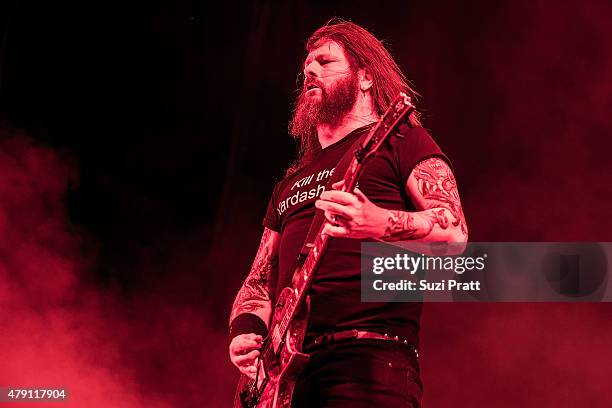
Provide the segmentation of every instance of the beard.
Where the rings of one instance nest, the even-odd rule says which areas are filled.
[[[357,75],[352,71],[348,76],[339,80],[328,89],[320,87],[321,94],[321,98],[314,98],[306,95],[306,91],[303,87],[296,101],[294,110],[289,126],[290,133],[296,138],[301,139],[313,137],[316,133],[316,128],[318,124],[338,125],[344,117],[354,106],[358,96],[358,84]]]

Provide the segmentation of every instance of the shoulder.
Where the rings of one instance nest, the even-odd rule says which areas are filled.
[[[436,142],[429,131],[425,128],[421,126],[410,127],[408,126],[402,126],[394,139],[402,144],[414,147],[424,145],[433,145],[437,146]]]
[[[289,173],[285,172],[275,180],[273,191],[272,194],[272,198],[275,199],[281,194],[287,184],[297,176],[298,172]]]
[[[392,142],[393,154],[403,180],[406,180],[416,165],[421,162],[430,158],[437,157],[451,165],[450,161],[428,130],[421,126],[410,127],[404,126],[397,135],[392,138]]]
[[[412,165],[416,164],[416,161],[420,161],[425,156],[433,154],[443,154],[442,150],[429,131],[421,126],[410,127],[406,126],[402,126],[399,131],[391,137],[391,144],[397,155],[405,161],[412,161]]]

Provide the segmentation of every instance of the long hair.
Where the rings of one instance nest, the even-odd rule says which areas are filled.
[[[370,90],[374,108],[378,116],[382,116],[392,102],[400,92],[404,92],[413,99],[413,104],[418,94],[409,85],[407,80],[389,52],[380,40],[367,30],[352,22],[337,18],[333,18],[313,33],[306,43],[306,53],[310,52],[326,41],[334,41],[342,47],[353,70],[364,69],[368,71],[373,81]],[[294,135],[298,144],[298,157],[289,167],[286,174],[288,176],[300,170],[310,163],[320,147],[315,133],[304,137]],[[409,118],[414,125],[420,125],[419,114],[415,109]]]

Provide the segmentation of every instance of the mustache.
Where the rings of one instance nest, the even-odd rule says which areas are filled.
[[[314,86],[318,87],[319,89],[323,89],[322,85],[323,84],[316,79],[317,78],[312,77],[309,77],[305,78],[303,86],[303,91],[305,91],[309,89],[309,87]]]

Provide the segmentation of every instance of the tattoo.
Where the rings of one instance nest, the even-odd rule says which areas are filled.
[[[266,228],[264,231],[258,251],[252,267],[245,281],[239,291],[234,302],[230,316],[230,322],[238,315],[242,313],[255,311],[264,308],[270,302],[270,298],[268,285],[273,272],[278,264],[278,258],[275,252],[270,250],[270,243],[272,231]]]
[[[425,211],[411,212],[393,210],[389,211],[388,221],[383,239],[387,241],[412,240],[423,238],[429,235],[437,224],[444,231],[452,225],[459,228],[463,234],[467,236],[467,228],[459,197],[456,181],[448,165],[441,158],[431,158],[421,162],[415,167],[413,172],[417,185],[417,192],[424,201]]]
[[[420,239],[430,234],[437,223],[442,229],[448,228],[449,222],[444,209],[432,209],[419,214],[404,211],[394,210],[389,210],[389,220],[385,231],[385,235],[381,238],[387,241],[396,241],[412,239]]]
[[[418,190],[422,197],[430,202],[430,208],[437,207],[442,207],[447,208],[455,219],[452,225],[461,227],[461,231],[465,236],[467,233],[467,226],[461,204],[456,181],[452,172],[446,163],[441,158],[430,158],[419,163],[414,169],[413,173],[418,183]],[[441,227],[443,225],[438,222]]]
[[[446,216],[444,209],[436,209],[432,214],[433,219],[435,223],[436,223],[443,229],[447,229],[449,225],[449,222],[447,217]],[[433,229],[433,225],[432,223],[432,227]]]
[[[403,211],[393,210],[389,210],[389,218],[383,239],[388,241],[414,238],[416,236],[419,229],[416,225],[414,214]]]

